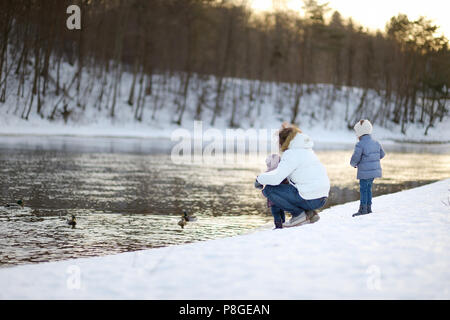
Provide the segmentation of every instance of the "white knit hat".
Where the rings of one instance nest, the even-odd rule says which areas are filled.
[[[359,137],[366,134],[371,134],[372,132],[372,125],[369,120],[360,120],[355,124],[354,129],[356,133],[357,137]]]

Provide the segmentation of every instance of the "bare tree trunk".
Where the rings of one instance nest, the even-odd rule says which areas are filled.
[[[236,92],[238,88],[237,87],[236,82],[237,81],[233,80],[232,87],[232,108],[231,117],[229,122],[229,126],[232,128],[238,127],[238,126],[235,120],[237,107],[238,103],[238,96]]]
[[[141,104],[139,116],[137,118],[138,121],[141,122],[142,122],[143,118],[143,114],[145,107],[146,94],[144,94],[141,99]],[[144,74],[144,78],[143,83],[145,84],[146,88],[144,88],[144,92],[145,92],[149,84],[149,82],[145,81],[145,78],[149,76],[145,75]]]
[[[217,116],[220,112],[222,103],[223,91],[222,93],[223,87],[222,89],[223,81],[223,77],[220,76],[218,80],[217,81],[216,94],[215,105],[213,113],[213,116],[210,123],[211,126],[214,126],[216,119]]]
[[[118,27],[118,33],[116,42],[115,55],[115,80],[113,92],[113,98],[110,115],[113,119],[115,116],[115,109],[118,89],[118,85],[120,81],[122,70],[122,64],[121,62],[123,50],[123,38],[125,30],[125,26],[128,20],[128,5],[124,14],[120,14],[120,23]],[[123,8],[123,2],[121,1],[120,7]]]
[[[177,122],[176,120],[176,124],[181,125],[183,116],[186,108],[187,102],[189,85],[192,74],[189,70],[185,77],[183,93],[183,99],[180,111],[179,112],[179,116]]]
[[[368,88],[366,88],[361,96],[359,104],[353,115],[352,120],[351,122],[347,122],[347,125],[348,129],[353,129],[354,122],[355,122],[361,118],[362,112],[368,92]]]
[[[302,85],[300,84],[296,84],[295,93],[295,97],[294,104],[292,108],[291,123],[295,124],[297,120],[297,118],[299,111],[301,97],[303,94]]]
[[[436,94],[434,90],[433,93],[432,102],[430,106],[429,117],[429,124],[428,124],[424,133],[425,137],[426,136],[428,135],[428,131],[432,126],[433,128],[435,118],[435,114],[434,107],[436,99]]]
[[[208,87],[204,80],[203,79],[199,79],[199,85],[201,88],[199,91],[199,95],[198,95],[196,108],[195,115],[195,119],[197,120],[201,120],[201,116],[203,111],[203,105],[205,104],[206,98],[208,91]]]
[[[136,57],[133,69],[133,78],[132,83],[130,88],[130,92],[128,100],[128,104],[131,106],[133,105],[134,101],[134,94],[136,81],[138,69],[138,60]]]
[[[55,92],[56,96],[59,96],[60,86],[60,72],[61,60],[62,58],[60,53],[58,56],[57,68],[56,83],[56,85],[55,83],[56,88]]]
[[[224,77],[227,69],[231,51],[232,46],[233,26],[233,16],[228,12],[227,22],[228,20],[227,27],[227,35],[225,39],[225,52],[223,62],[219,71],[217,84],[215,105],[212,118],[210,124],[214,126],[217,115],[220,114],[223,100],[223,92],[224,88],[223,87],[224,81],[223,77]]]
[[[9,35],[11,30],[12,18],[10,14],[10,8],[8,5],[8,8],[6,12],[6,21],[4,21],[5,27],[3,31],[2,41],[3,43],[1,47],[0,58],[0,84],[3,82],[7,83],[6,82],[7,73],[5,69],[5,81],[2,81],[3,75],[3,70],[5,65],[6,55],[7,50],[9,41]],[[6,85],[4,85],[4,92],[6,89]],[[4,102],[3,98],[1,102]]]
[[[139,117],[139,110],[142,106],[141,107],[142,103],[143,95],[145,95],[144,90],[144,83],[145,79],[144,78],[144,74],[142,70],[139,82],[139,89],[137,101],[137,105],[135,111],[134,117],[137,121]]]
[[[48,81],[49,73],[49,63],[54,44],[54,37],[55,39],[54,32],[54,24],[51,24],[51,29],[47,41],[44,58],[44,62],[42,72],[44,79],[42,90],[42,95],[45,96],[46,94],[47,85]]]

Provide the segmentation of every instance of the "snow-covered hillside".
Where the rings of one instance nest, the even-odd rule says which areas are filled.
[[[321,220],[315,224],[280,230],[259,230],[252,234],[189,244],[108,256],[20,266],[0,269],[0,299],[9,299],[195,299],[377,299],[450,299],[450,178],[436,183],[397,193],[374,198],[372,214],[355,218],[351,216],[358,208],[357,202],[336,206],[320,212]]]
[[[112,75],[101,75],[84,72],[79,93],[76,90],[70,75],[76,74],[76,67],[63,62],[61,66],[61,84],[66,83],[67,96],[55,95],[54,84],[56,71],[52,70],[53,79],[46,96],[41,96],[42,107],[41,114],[37,113],[37,97],[34,101],[27,121],[24,119],[30,106],[31,88],[27,88],[17,97],[18,79],[12,77],[8,84],[5,103],[0,104],[0,134],[61,134],[82,135],[156,137],[169,137],[174,130],[181,127],[193,131],[193,122],[201,101],[201,113],[197,115],[197,119],[201,119],[205,130],[210,127],[216,102],[216,94],[217,78],[193,75],[187,91],[185,109],[182,113],[184,101],[183,87],[180,83],[180,74],[164,75],[159,74],[152,77],[152,92],[141,101],[142,108],[136,110],[139,88],[136,84],[133,106],[128,104],[133,76],[130,72],[123,72],[118,90],[114,119],[110,117],[114,82]],[[450,118],[447,114],[441,123],[437,118],[434,126],[429,129],[427,136],[424,136],[426,124],[406,124],[406,134],[401,133],[400,125],[389,121],[381,121],[381,108],[387,112],[379,95],[373,91],[368,91],[363,112],[355,112],[360,102],[364,90],[357,88],[345,88],[335,89],[330,85],[321,85],[309,86],[304,85],[299,104],[297,123],[317,141],[329,141],[354,142],[354,133],[347,128],[347,122],[351,124],[361,118],[369,118],[375,125],[375,137],[383,140],[422,141],[450,141]],[[293,107],[297,101],[290,84],[261,83],[257,81],[226,78],[224,82],[224,93],[221,112],[212,127],[223,130],[234,123],[234,127],[277,129],[283,121],[292,119]],[[67,124],[62,115],[66,105],[67,117]],[[179,119],[182,112],[181,125],[175,124]],[[48,120],[53,113],[54,119]]]

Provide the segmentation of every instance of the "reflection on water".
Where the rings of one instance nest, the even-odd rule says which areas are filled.
[[[254,189],[253,184],[256,175],[265,168],[264,157],[251,156],[241,165],[176,165],[171,162],[168,153],[172,142],[146,139],[128,139],[49,137],[44,138],[0,137],[0,202],[8,202],[23,198],[27,207],[22,210],[7,210],[0,207],[0,266],[65,259],[86,256],[94,256],[209,239],[245,233],[269,222],[271,218],[264,199],[259,190]],[[382,160],[384,177],[375,181],[374,196],[401,190],[450,177],[450,155],[444,145],[433,153],[425,152],[417,145],[407,152],[397,152],[391,147],[387,147],[388,155]],[[356,170],[348,165],[353,146],[343,146],[339,149],[327,150],[327,145],[319,145],[317,153],[327,168],[332,185],[331,193],[327,206],[359,199]],[[176,224],[183,208],[198,216],[198,222],[188,224],[184,230]],[[65,222],[66,216],[71,214],[77,215],[77,228],[71,229]]]
[[[387,156],[381,160],[383,174],[383,178],[375,179],[373,187],[373,195],[376,196],[399,191],[416,187],[450,177],[450,154],[446,153],[437,154],[425,153],[401,153],[393,151],[387,151]],[[326,207],[355,200],[359,200],[359,182],[356,178],[357,169],[350,167],[349,162],[352,154],[352,150],[346,151],[318,151],[317,153],[320,159],[327,169],[331,182],[331,189],[329,201],[327,203]]]
[[[4,211],[0,210],[0,228],[1,240],[0,261],[3,266],[32,262],[41,262],[81,257],[102,255],[164,246],[201,240],[206,240],[240,234],[244,231],[261,225],[269,220],[254,216],[245,216],[241,217],[231,216],[217,218],[215,217],[202,216],[198,222],[190,223],[182,230],[177,224],[179,217],[164,215],[130,214],[108,214],[87,210],[70,210],[77,218],[77,226],[73,229],[66,224],[65,217],[56,215],[54,210],[14,210]]]

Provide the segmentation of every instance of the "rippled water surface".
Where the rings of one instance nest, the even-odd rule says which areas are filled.
[[[217,238],[249,232],[270,222],[271,218],[262,194],[253,187],[254,178],[260,171],[265,170],[264,156],[250,155],[244,163],[231,164],[175,165],[170,158],[171,141],[144,139],[49,137],[28,137],[2,136],[0,140],[0,202],[11,202],[21,198],[25,201],[25,209],[13,210],[0,207],[0,266],[108,254]],[[423,146],[419,145],[385,146],[388,156],[382,161],[384,178],[375,180],[374,196],[417,186],[450,177],[450,155],[448,145]],[[348,165],[352,150],[352,145],[317,145],[316,152],[328,170],[332,188],[327,206],[359,199],[356,171]],[[198,216],[198,221],[181,229],[177,224],[183,208]],[[72,214],[77,217],[77,226],[73,229],[66,224],[66,217]]]

